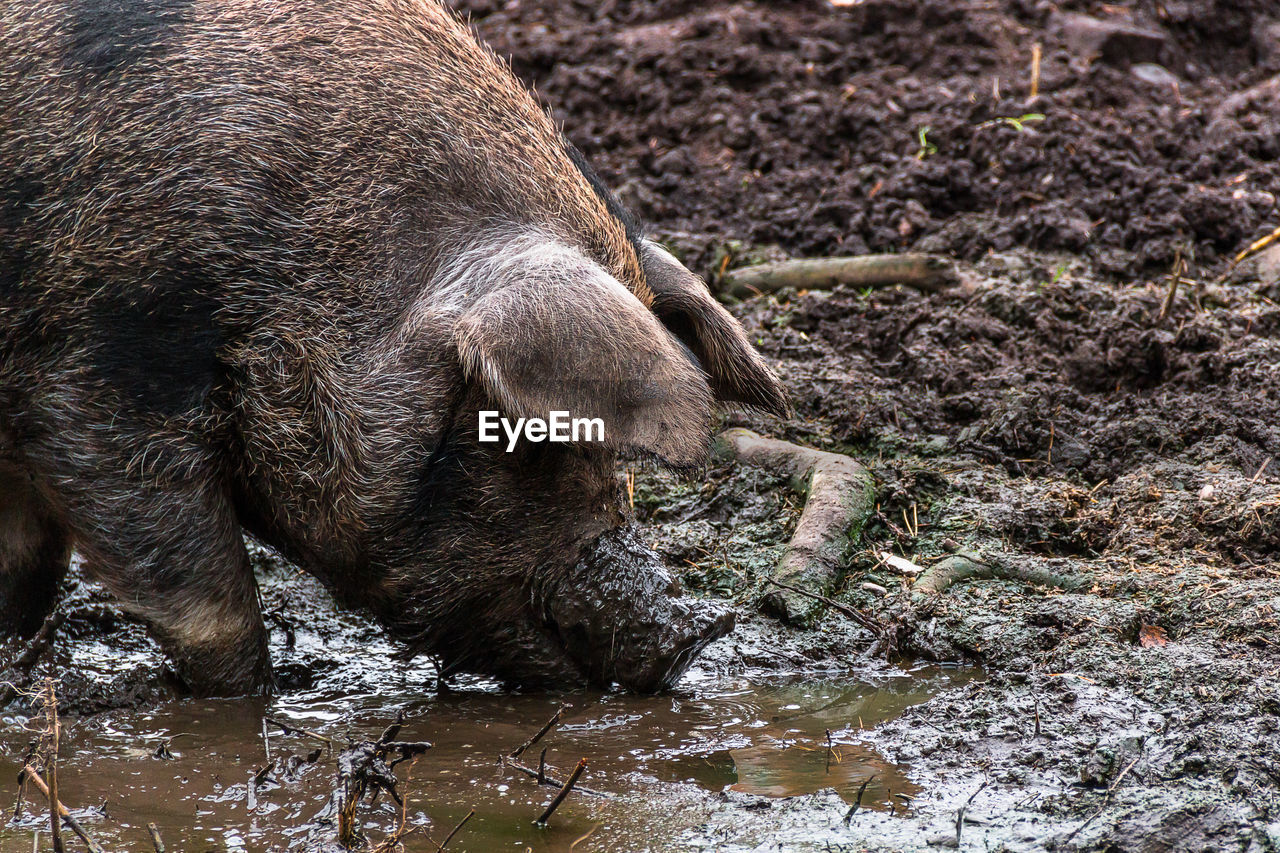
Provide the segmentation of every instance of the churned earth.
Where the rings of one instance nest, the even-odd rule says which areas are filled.
[[[787,386],[797,415],[786,421],[737,412],[727,422],[856,457],[875,474],[879,501],[833,597],[882,621],[884,642],[834,611],[806,632],[754,615],[769,572],[794,528],[803,499],[763,472],[716,465],[690,483],[644,467],[626,471],[646,534],[696,592],[733,600],[745,616],[737,633],[714,644],[672,697],[508,696],[479,681],[439,696],[429,662],[406,662],[360,615],[338,612],[317,585],[266,553],[257,556],[283,693],[270,704],[184,700],[154,643],[85,581],[72,584],[54,648],[28,670],[0,675],[23,685],[55,673],[68,723],[67,798],[111,849],[146,849],[145,822],[155,819],[177,850],[323,849],[333,841],[333,755],[307,760],[316,743],[260,725],[266,714],[345,743],[376,735],[402,711],[406,734],[438,746],[398,772],[407,796],[405,849],[432,851],[472,804],[478,813],[448,850],[923,850],[1270,851],[1280,848],[1280,300],[1280,249],[1231,259],[1280,224],[1280,9],[1267,0],[1108,3],[1035,0],[808,2],[469,0],[452,3],[553,109],[572,138],[659,238],[719,289],[728,270],[763,259],[915,250],[955,259],[960,284],[938,295],[900,289],[775,292],[732,305]],[[528,829],[552,793],[496,763],[565,701],[574,708],[545,744],[561,773],[583,754],[594,762],[583,781],[615,799],[571,798],[549,831]],[[1072,591],[1001,580],[968,580],[925,594],[883,559],[886,553],[927,568],[957,550],[1067,578]],[[14,771],[40,724],[22,696],[8,702],[0,760]],[[32,806],[0,831],[0,850],[28,850],[41,818]],[[386,796],[364,814],[374,844],[398,823],[398,811]],[[269,752],[283,763],[253,786]]]
[[[898,653],[927,659],[980,661],[987,679],[953,689],[866,735],[922,783],[904,836],[892,836],[877,814],[852,819],[846,849],[954,844],[957,812],[968,802],[959,842],[974,849],[1265,850],[1280,846],[1280,562],[1280,251],[1273,246],[1234,266],[1233,257],[1280,225],[1280,11],[1270,2],[1010,2],[686,2],[526,3],[477,0],[457,4],[564,121],[568,133],[660,238],[717,287],[727,269],[760,259],[913,250],[960,258],[961,287],[932,297],[908,291],[783,293],[752,299],[736,308],[785,380],[798,413],[790,422],[741,418],[759,431],[854,454],[877,474],[881,502],[839,597],[898,624]],[[705,486],[658,491],[644,507],[693,584],[753,604],[777,535],[737,515],[760,499],[739,473],[714,472]],[[926,565],[958,548],[1088,581],[1075,594],[993,580],[958,584],[941,595],[916,595],[878,556],[886,551]]]

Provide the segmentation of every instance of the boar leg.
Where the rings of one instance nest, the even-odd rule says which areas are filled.
[[[119,599],[123,607],[148,622],[182,678],[197,695],[237,695],[263,691],[270,686],[271,670],[256,584],[237,518],[215,462],[197,442],[171,436],[168,442],[142,440],[140,447],[125,439],[106,446],[60,434],[57,447],[43,446],[39,455],[53,471],[46,481],[59,483],[59,497],[73,526],[75,543],[89,573]]]
[[[30,475],[25,469],[0,461],[0,634],[28,637],[36,632],[54,605],[58,585],[70,564],[69,533],[46,499],[38,492]]]

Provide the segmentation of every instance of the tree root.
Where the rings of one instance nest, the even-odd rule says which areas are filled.
[[[861,464],[846,456],[762,437],[746,429],[736,428],[723,431],[715,440],[715,453],[718,459],[730,459],[786,477],[795,490],[808,497],[795,532],[776,566],[773,579],[820,597],[829,594],[838,581],[849,551],[874,510],[876,493],[872,476]],[[769,593],[762,601],[762,607],[792,625],[811,626],[827,607],[820,599],[797,594],[784,588]]]
[[[1089,581],[1061,575],[1039,568],[1016,565],[999,558],[985,555],[981,556],[961,553],[939,560],[919,575],[911,588],[913,594],[940,594],[947,591],[954,584],[965,580],[992,579],[1015,581],[1037,586],[1053,587],[1067,591],[1077,591],[1087,586]]]
[[[726,293],[737,298],[745,298],[790,287],[798,289],[822,289],[841,284],[857,287],[884,287],[900,284],[925,292],[940,292],[955,285],[957,278],[952,265],[944,259],[930,255],[909,253],[791,260],[748,267],[730,271],[726,275]]]

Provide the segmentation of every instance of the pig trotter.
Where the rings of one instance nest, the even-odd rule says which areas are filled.
[[[819,595],[829,594],[839,577],[848,553],[875,505],[875,489],[870,473],[857,462],[844,455],[816,450],[762,437],[746,429],[736,428],[723,431],[715,440],[717,458],[732,459],[787,477],[794,489],[808,497],[794,535],[777,564],[775,579]],[[810,627],[826,608],[820,601],[783,590],[776,590],[763,597],[762,606],[789,624]]]

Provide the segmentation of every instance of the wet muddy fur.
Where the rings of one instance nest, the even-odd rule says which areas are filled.
[[[5,494],[4,612],[24,609],[14,628],[34,630],[73,542],[88,571],[153,628],[196,693],[237,694],[271,687],[266,638],[243,533],[269,543],[449,671],[473,668],[526,687],[620,681],[643,690],[664,685],[731,622],[710,604],[666,602],[671,576],[641,544],[628,550],[636,595],[600,575],[607,597],[590,587],[600,536],[629,524],[612,463],[621,454],[692,470],[707,458],[715,404],[735,401],[782,413],[786,403],[775,378],[704,284],[641,234],[526,89],[445,8],[427,0],[302,4],[90,0],[50,4],[8,2],[0,11],[0,242],[7,253],[0,307],[0,437],[5,477],[26,484]],[[570,448],[523,445],[512,454],[476,443],[476,413],[490,408],[528,419],[559,409],[604,421],[603,440]],[[606,653],[592,620],[620,627]],[[664,647],[645,629],[669,621]],[[579,596],[604,609],[594,616],[573,605]]]

